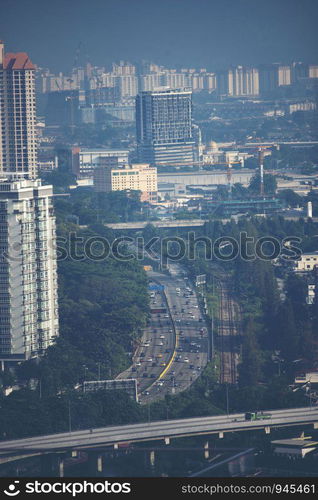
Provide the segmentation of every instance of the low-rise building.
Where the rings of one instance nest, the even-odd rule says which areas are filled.
[[[72,170],[75,175],[79,178],[93,178],[94,174],[94,169],[98,166],[100,166],[100,162],[102,158],[114,157],[118,158],[118,165],[123,166],[128,165],[129,150],[119,149],[105,149],[101,148],[89,149],[83,149],[78,147],[72,148]]]
[[[301,272],[306,272],[314,270],[314,268],[318,266],[318,250],[317,252],[303,253],[300,258],[300,259],[296,261],[295,266],[296,266],[295,270]]]
[[[128,190],[137,190],[141,192],[141,201],[157,202],[157,169],[147,164],[134,164],[121,167],[113,165],[110,158],[109,161],[96,167],[94,171],[94,188],[96,192],[106,192]]]
[[[308,438],[299,438],[278,440],[272,441],[271,444],[272,445],[274,454],[277,455],[292,459],[300,458],[304,458],[307,454],[315,451],[318,446],[318,442],[312,440],[309,436]]]

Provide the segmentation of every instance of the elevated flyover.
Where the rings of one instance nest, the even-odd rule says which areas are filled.
[[[104,224],[108,227],[115,230],[140,230],[144,228],[150,224],[158,228],[167,228],[190,227],[188,228],[202,226],[208,221],[201,219],[190,219],[188,220],[157,220],[153,221],[149,220],[147,221],[143,221],[120,223],[110,223]]]
[[[311,425],[318,428],[318,407],[313,407],[286,409],[263,412],[271,416],[265,420],[246,421],[243,413],[216,416],[157,421],[152,422],[117,426],[111,426],[100,428],[55,434],[0,442],[0,453],[6,453],[21,452],[25,453],[39,451],[47,452],[73,450],[95,449],[110,446],[116,447],[121,443],[130,443],[157,440],[167,440],[179,437],[201,435],[218,434],[220,438],[227,432],[253,431],[259,429],[264,429],[267,434],[271,428]]]

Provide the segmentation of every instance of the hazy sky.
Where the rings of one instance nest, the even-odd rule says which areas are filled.
[[[233,64],[255,64],[261,62],[303,60],[310,62],[318,62],[318,0],[84,0],[0,0],[0,37],[6,42],[6,51],[27,51],[34,63],[57,70],[69,71],[73,64],[77,48],[81,42],[82,58],[88,56],[93,64],[107,65],[116,60],[140,61],[146,59],[168,66],[220,68]]]

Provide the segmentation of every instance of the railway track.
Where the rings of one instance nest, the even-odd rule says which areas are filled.
[[[237,370],[238,360],[238,356],[236,352],[237,340],[239,333],[239,308],[230,293],[227,281],[223,280],[220,284],[218,337],[220,357],[220,383],[225,384],[236,384],[238,375]]]

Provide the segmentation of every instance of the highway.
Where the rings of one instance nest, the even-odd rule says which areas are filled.
[[[120,223],[108,223],[104,225],[116,231],[120,231],[124,230],[129,231],[136,230],[140,230],[144,228],[149,224],[153,225],[154,227],[167,229],[170,228],[188,228],[201,227],[205,225],[210,220],[206,219],[190,219],[186,220],[170,220],[150,221],[152,220],[143,221]],[[302,213],[296,216],[290,216],[286,213],[280,212],[279,215],[283,216],[287,220],[299,220],[299,218],[306,218],[306,215]],[[233,213],[232,217],[215,218],[223,224],[225,224],[243,214],[234,215]],[[317,223],[318,217],[313,217],[312,220]],[[88,226],[82,225],[81,228],[85,228]]]
[[[163,304],[169,310],[165,313],[152,314],[151,323],[144,333],[141,344],[137,349],[133,357],[133,365],[127,370],[121,373],[117,378],[136,378],[140,404],[147,404],[162,398],[167,394],[174,394],[183,391],[193,383],[207,364],[208,356],[208,347],[207,330],[199,308],[197,297],[184,272],[179,264],[169,264],[170,275],[162,273],[150,271],[148,273],[149,278],[164,286],[164,295],[157,292],[151,300],[151,308],[160,308]]]
[[[150,298],[150,306],[153,311],[161,308],[167,311],[163,313],[152,313],[150,319],[150,323],[145,329],[141,340],[132,358],[133,364],[123,372],[118,375],[117,379],[135,378],[137,381],[138,401],[142,402],[142,394],[158,380],[161,374],[169,362],[173,354],[175,346],[175,338],[173,321],[170,315],[165,295],[162,291],[150,292],[154,296]],[[150,281],[149,285],[154,285],[154,281]]]
[[[111,426],[95,429],[91,432],[87,430],[43,436],[0,442],[0,452],[31,451],[55,451],[88,449],[115,445],[120,443],[148,441],[175,437],[224,433],[228,432],[243,431],[274,427],[314,424],[318,423],[318,407],[306,408],[283,409],[263,412],[270,415],[270,419],[255,421],[246,421],[243,413],[205,417],[158,421],[120,426]]]
[[[132,222],[109,223],[105,224],[108,227],[115,230],[139,230],[145,228],[149,223],[155,227],[162,228],[195,227],[202,226],[208,221],[201,219],[192,219],[180,220],[174,219],[176,220],[151,220]],[[85,225],[81,227],[86,227]]]

